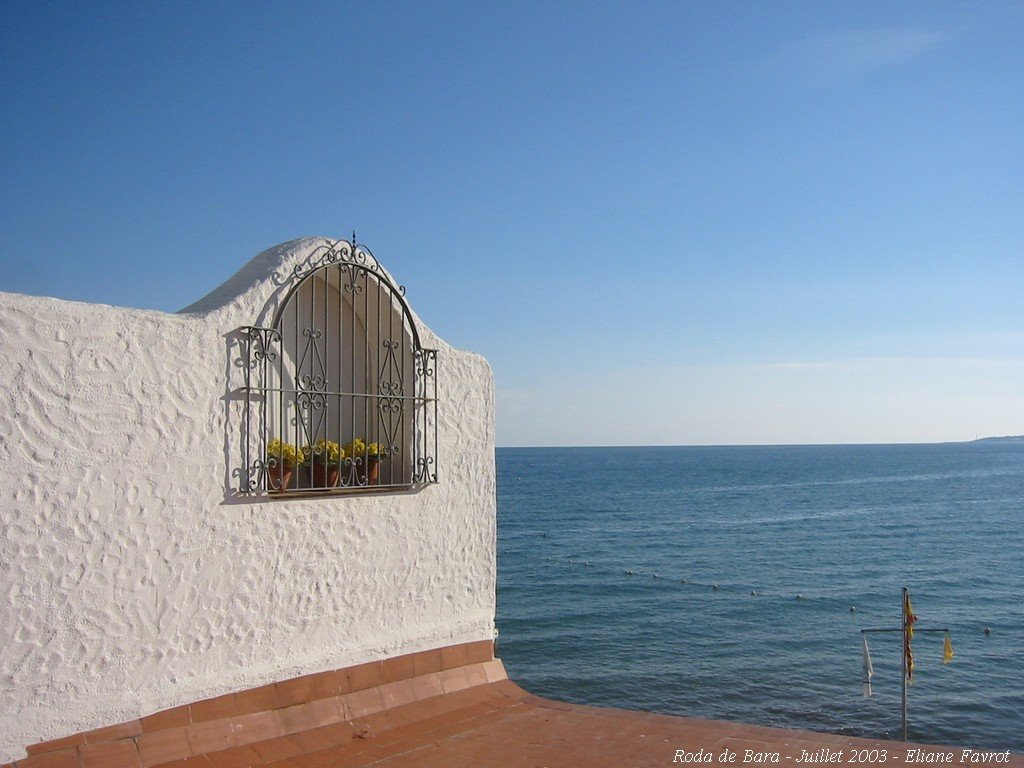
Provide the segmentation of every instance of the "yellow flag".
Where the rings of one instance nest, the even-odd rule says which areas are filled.
[[[954,658],[954,652],[951,643],[949,633],[947,632],[944,638],[943,661],[944,664],[948,663]]]
[[[904,603],[904,613],[907,636],[912,639],[914,635],[913,625],[917,620],[918,617],[914,614],[909,595],[907,592]]]
[[[914,660],[911,643],[914,634],[913,627],[918,617],[914,614],[908,591],[904,590],[903,609],[904,618],[903,635],[904,666],[906,677],[909,683],[913,679],[914,667]]]

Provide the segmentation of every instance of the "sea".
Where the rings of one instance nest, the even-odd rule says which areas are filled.
[[[846,445],[753,447],[501,448],[497,450],[498,559],[497,648],[511,678],[533,694],[579,703],[875,738],[901,738],[901,633],[870,633],[872,696],[863,696],[862,629],[902,627],[901,588],[908,588],[919,629],[948,629],[955,657],[943,664],[943,632],[916,632],[912,643],[916,669],[908,692],[909,740],[927,743],[1024,752],[1024,443],[980,441],[929,445]]]

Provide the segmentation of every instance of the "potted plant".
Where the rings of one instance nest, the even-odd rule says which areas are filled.
[[[380,459],[386,455],[386,449],[378,443],[366,444],[362,438],[355,438],[343,448],[354,469],[356,480],[359,485],[376,485],[379,481],[379,467]]]
[[[303,452],[290,443],[283,442],[278,437],[268,442],[266,453],[267,491],[272,492],[282,492],[289,487],[295,466],[303,461]]]
[[[379,478],[379,464],[382,459],[386,457],[387,453],[383,445],[375,442],[367,445],[366,450],[367,481],[369,485],[374,485],[378,484]]]
[[[339,467],[340,463],[345,457],[345,452],[337,442],[321,439],[312,446],[304,449],[306,464],[309,470],[310,485],[315,488],[333,488],[338,484]]]

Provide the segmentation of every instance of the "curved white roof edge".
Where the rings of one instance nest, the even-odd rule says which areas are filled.
[[[330,247],[344,239],[319,236],[307,236],[288,241],[271,247],[256,255],[233,275],[205,296],[180,310],[178,314],[205,314],[223,309],[241,299],[254,290],[260,290],[266,283],[273,283],[277,288],[289,280],[295,266],[305,260],[318,248]]]
[[[178,311],[178,315],[208,315],[222,312],[239,323],[260,325],[270,322],[274,309],[294,283],[295,266],[308,265],[314,256],[343,242],[353,244],[349,239],[318,236],[306,236],[273,246],[256,255],[227,280],[200,299]],[[398,283],[391,274],[368,248],[357,243],[356,248],[369,257],[378,273],[382,274],[398,288]],[[421,330],[427,330],[422,321],[407,303],[408,308]]]

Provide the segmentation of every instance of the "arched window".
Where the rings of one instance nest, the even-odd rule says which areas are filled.
[[[417,328],[404,298],[404,289],[395,285],[367,250],[343,240],[320,248],[294,269],[293,282],[268,327],[246,327],[245,475],[247,492],[279,494],[316,494],[401,488],[436,482],[437,425],[436,350],[422,349]]]

